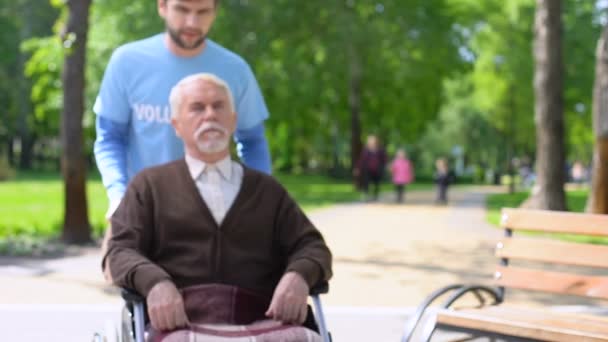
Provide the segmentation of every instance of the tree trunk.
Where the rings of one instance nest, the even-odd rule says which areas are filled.
[[[595,144],[593,157],[592,180],[592,184],[590,194],[587,205],[587,211],[594,213],[608,214],[608,25],[606,25],[598,42],[596,52],[595,80],[593,94],[593,120],[595,140]]]
[[[355,47],[351,45],[350,48],[350,65],[349,72],[350,76],[349,85],[349,105],[351,116],[351,172],[355,167],[362,149],[361,136],[361,120],[360,116],[361,106],[361,64]]]
[[[563,70],[561,40],[562,42],[561,0],[536,0],[537,4],[534,27],[535,32],[534,41],[535,75],[534,79],[536,140],[537,156],[536,166],[537,176],[537,188],[526,205],[533,208],[553,210],[566,210],[564,184],[566,176],[565,165],[564,123],[563,104]]]
[[[91,230],[88,218],[85,182],[86,178],[86,167],[83,151],[83,135],[82,122],[84,107],[85,69],[86,48],[90,0],[68,0],[69,16],[67,26],[63,40],[65,51],[65,58],[62,78],[64,91],[63,96],[63,111],[61,119],[61,132],[62,154],[61,162],[64,181],[65,200],[64,205],[64,222],[62,240],[68,243],[85,243],[91,240],[90,234]]]

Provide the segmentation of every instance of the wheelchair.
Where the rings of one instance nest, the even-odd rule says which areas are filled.
[[[145,326],[149,321],[146,308],[145,298],[131,289],[121,288],[121,295],[125,303],[122,313],[120,327],[117,331],[111,327],[106,326],[103,334],[95,333],[93,338],[93,342],[145,342]],[[320,294],[326,294],[329,290],[329,286],[326,281],[310,289],[310,294],[314,307],[314,311],[308,306],[308,314],[303,326],[317,332],[321,337],[323,342],[332,342],[331,334],[327,329],[325,317],[320,298]]]

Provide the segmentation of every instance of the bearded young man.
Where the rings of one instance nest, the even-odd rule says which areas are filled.
[[[152,327],[158,332],[165,333],[184,326],[171,341],[188,341],[198,330],[193,324],[219,323],[224,324],[247,324],[272,321],[259,330],[261,334],[273,335],[272,341],[318,341],[320,336],[299,326],[307,319],[307,296],[311,287],[331,278],[331,254],[322,236],[282,186],[272,177],[230,159],[229,140],[237,125],[237,117],[228,85],[214,75],[198,74],[184,78],[171,90],[170,101],[173,115],[171,121],[177,135],[185,142],[186,158],[140,171],[128,186],[125,196],[111,220],[112,234],[105,257],[115,285],[134,289],[146,297]],[[199,304],[216,296],[215,302],[224,300],[225,305]],[[241,317],[237,319],[216,320],[219,311],[223,317]],[[297,331],[284,332],[286,324]]]
[[[267,108],[252,70],[244,59],[221,46],[207,37],[216,18],[219,0],[157,0],[158,12],[165,22],[166,31],[151,37],[124,45],[115,50],[106,69],[95,105],[97,138],[94,147],[94,154],[110,203],[107,215],[108,220],[120,202],[132,177],[142,169],[178,159],[184,156],[183,143],[175,134],[171,124],[171,111],[168,100],[170,90],[180,80],[189,75],[204,72],[216,75],[227,83],[233,95],[239,116],[235,134],[238,154],[245,165],[266,173],[271,172],[271,162],[264,130],[264,122],[269,116]],[[103,253],[109,236],[109,228],[102,247]]]

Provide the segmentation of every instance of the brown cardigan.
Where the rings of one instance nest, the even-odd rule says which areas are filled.
[[[221,225],[217,225],[189,173],[184,159],[144,170],[133,178],[120,205],[112,218],[112,235],[106,256],[115,285],[137,289],[145,297],[155,284],[166,279],[172,280],[178,288],[209,283],[223,283],[251,290],[265,296],[271,296],[282,275],[288,271],[295,271],[302,275],[310,286],[331,277],[331,254],[321,235],[282,186],[272,177],[245,167],[241,188],[232,206],[228,211]]]

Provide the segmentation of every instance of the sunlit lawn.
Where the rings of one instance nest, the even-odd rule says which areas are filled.
[[[0,182],[0,238],[11,237],[22,235],[42,237],[49,237],[57,234],[63,217],[63,186],[59,174],[43,173],[21,173],[13,180],[6,182]],[[102,231],[104,223],[104,213],[107,208],[107,200],[104,189],[98,177],[92,175],[87,182],[87,197],[90,221],[95,231],[96,237]]]
[[[21,236],[31,236],[40,238],[57,237],[63,216],[63,188],[60,174],[44,173],[37,173],[21,173],[13,180],[6,182],[0,182],[0,239]],[[360,194],[354,190],[353,186],[349,181],[332,179],[324,176],[314,175],[292,175],[280,174],[276,176],[301,206],[307,211],[312,209],[337,203],[354,201],[360,199]],[[98,175],[91,175],[87,182],[87,193],[89,213],[89,218],[94,230],[94,236],[99,237],[105,226],[104,215],[108,204],[104,189]],[[432,185],[421,185],[413,184],[410,189],[428,188]],[[386,184],[382,187],[382,191],[392,191],[390,184]]]
[[[498,226],[500,221],[500,209],[506,207],[517,208],[529,196],[529,192],[517,192],[513,194],[498,194],[490,195],[487,199],[486,205],[487,209],[487,220],[494,225]],[[569,210],[575,212],[584,212],[588,194],[588,190],[572,190],[567,192],[567,205]],[[584,236],[565,234],[552,234],[561,239],[574,241],[591,243],[608,244],[608,238],[595,237],[589,236]]]

